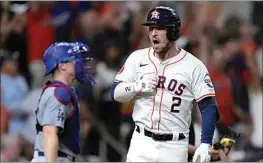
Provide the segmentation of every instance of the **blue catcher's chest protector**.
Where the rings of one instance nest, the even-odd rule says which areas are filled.
[[[44,92],[46,88],[53,87],[60,88],[64,90],[64,94],[66,95],[63,100],[63,95],[59,97],[62,100],[68,101],[70,102],[66,103],[63,104],[68,105],[71,101],[74,108],[70,115],[66,118],[64,126],[64,129],[62,133],[59,133],[59,141],[76,154],[80,154],[80,121],[78,97],[74,89],[68,86],[61,82],[57,81],[49,81],[43,89],[41,96]],[[37,132],[42,131],[43,126],[41,126],[37,119],[37,123],[36,126]],[[68,97],[70,97],[70,100],[68,100]],[[37,110],[36,113],[37,115]]]

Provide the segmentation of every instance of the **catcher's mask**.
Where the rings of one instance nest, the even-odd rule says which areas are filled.
[[[93,59],[90,57],[86,57],[84,54],[90,50],[88,46],[85,44],[81,42],[75,42],[71,43],[65,42],[57,42],[53,44],[45,51],[43,60],[46,70],[45,75],[52,73],[59,63],[68,62],[74,60],[75,60],[75,78],[81,83],[85,83],[89,82],[95,85],[95,81],[92,76],[92,63]]]

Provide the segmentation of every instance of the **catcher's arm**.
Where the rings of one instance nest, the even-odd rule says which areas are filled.
[[[57,160],[57,155],[59,143],[58,136],[58,128],[55,126],[45,126],[43,127],[44,143],[44,152],[46,157],[46,161],[49,162],[56,162]]]
[[[46,161],[51,162],[56,162],[57,160],[57,155],[59,147],[59,135],[63,132],[66,119],[73,112],[73,108],[71,111],[67,106],[69,106],[67,104],[71,101],[71,97],[70,94],[63,89],[61,88],[55,88],[54,91],[49,92],[45,95],[44,93],[43,96],[47,98],[47,100],[43,109],[43,113],[41,115],[41,125],[43,126],[44,144],[44,151],[46,159]]]

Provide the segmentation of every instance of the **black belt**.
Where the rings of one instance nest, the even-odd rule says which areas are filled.
[[[155,140],[158,141],[166,141],[173,140],[173,135],[172,133],[168,134],[164,134],[154,133],[146,129],[144,129],[144,135],[150,137]],[[178,140],[181,140],[185,138],[185,135],[183,133],[179,133],[179,137]],[[140,128],[137,124],[136,126],[136,130],[139,134],[141,132],[140,129]]]
[[[75,162],[75,157],[72,156],[60,151],[58,151],[58,157],[64,157],[68,158],[73,162]],[[38,151],[38,155],[41,156],[45,156],[44,152]]]

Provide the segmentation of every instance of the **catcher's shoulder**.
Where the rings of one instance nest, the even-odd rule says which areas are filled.
[[[69,92],[62,88],[58,87],[49,87],[44,91],[43,95],[47,101],[53,100],[51,101],[57,101],[65,105],[67,105],[71,100],[71,94],[70,96]]]

